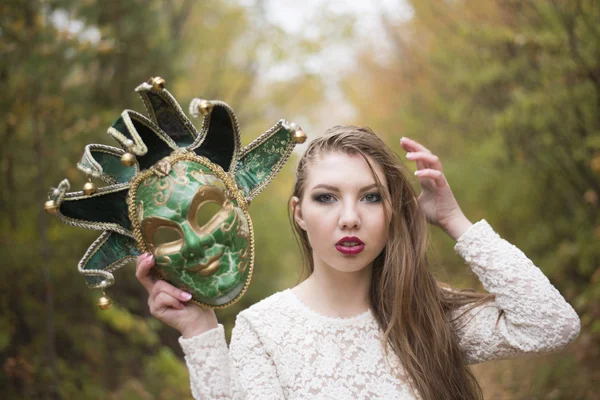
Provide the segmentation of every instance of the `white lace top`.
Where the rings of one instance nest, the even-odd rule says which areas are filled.
[[[226,343],[222,325],[190,339],[179,338],[190,374],[192,394],[197,399],[415,399],[420,397],[411,391],[406,379],[398,379],[391,370],[403,372],[397,357],[391,353],[390,364],[386,363],[380,338],[382,334],[371,311],[349,318],[326,317],[310,310],[288,289],[267,298],[238,314],[229,350]],[[457,241],[454,249],[468,263],[487,291],[496,294],[496,299],[471,311],[472,318],[465,326],[456,326],[461,346],[470,364],[525,354],[535,354],[553,351],[569,344],[579,334],[580,322],[576,313],[538,268],[517,248],[501,238],[484,219],[469,228]],[[505,311],[497,324],[500,309]]]

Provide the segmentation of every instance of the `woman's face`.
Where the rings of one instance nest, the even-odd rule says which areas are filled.
[[[387,241],[390,221],[385,216],[383,199],[368,165],[360,154],[350,155],[339,152],[329,152],[319,157],[308,168],[302,199],[293,198],[294,216],[300,227],[306,231],[313,251],[315,266],[322,265],[344,272],[358,271],[369,265],[381,253]],[[383,186],[388,190],[388,183],[381,166],[372,159],[367,157]]]

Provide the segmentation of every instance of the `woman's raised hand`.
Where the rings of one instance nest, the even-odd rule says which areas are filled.
[[[217,327],[218,323],[213,309],[201,307],[188,301],[193,297],[188,293],[173,286],[165,281],[156,279],[149,273],[154,265],[154,257],[149,253],[144,253],[138,257],[136,265],[136,276],[140,283],[145,287],[149,294],[148,303],[151,315],[166,324],[178,330],[185,339],[202,333],[206,331]]]
[[[419,204],[425,215],[429,223],[439,226],[456,240],[471,224],[464,215],[457,202],[453,194],[442,170],[442,166],[439,158],[421,144],[411,139],[403,137],[400,141],[401,146],[408,152],[406,156],[409,160],[416,161],[417,169],[415,174],[419,179],[422,188],[422,192],[418,198]]]

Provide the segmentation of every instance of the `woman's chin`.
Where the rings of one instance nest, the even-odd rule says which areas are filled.
[[[370,260],[366,258],[357,259],[357,258],[344,257],[344,259],[340,260],[339,259],[327,264],[329,268],[341,272],[345,272],[349,273],[361,271],[371,266],[373,260]]]

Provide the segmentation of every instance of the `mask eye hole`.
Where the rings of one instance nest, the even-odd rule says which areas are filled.
[[[197,235],[205,235],[211,233],[220,227],[229,217],[233,210],[233,204],[227,198],[223,190],[218,187],[210,185],[206,185],[198,189],[198,190],[190,204],[187,218],[190,225]]]
[[[199,209],[196,216],[196,222],[198,227],[203,227],[209,223],[212,219],[218,213],[222,210],[222,205],[216,202],[211,201],[202,205]]]
[[[161,217],[147,217],[142,221],[141,226],[142,234],[150,252],[154,253],[157,257],[162,255],[175,253],[179,252],[185,242],[184,239],[183,232],[179,224]]]
[[[182,239],[181,234],[177,229],[170,227],[163,227],[158,228],[153,235],[152,242],[156,247],[168,244],[171,244],[178,241]]]

